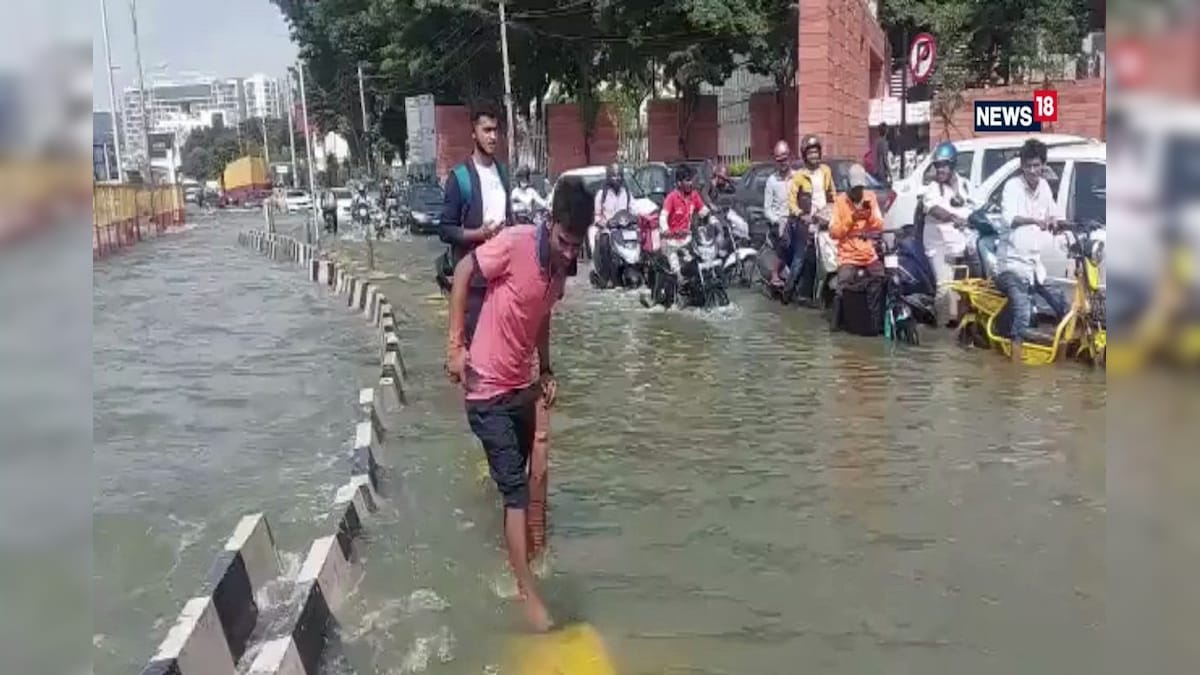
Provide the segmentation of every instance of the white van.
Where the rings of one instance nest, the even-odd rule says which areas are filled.
[[[1040,134],[1025,134],[997,135],[953,142],[958,151],[957,172],[966,179],[973,188],[977,188],[1005,163],[1017,156],[1022,145],[1031,138],[1036,138],[1051,147],[1089,142],[1086,138],[1072,135]],[[895,182],[892,187],[896,194],[895,199],[885,215],[885,230],[898,230],[913,224],[922,189],[933,179],[933,166],[929,154],[907,178]]]

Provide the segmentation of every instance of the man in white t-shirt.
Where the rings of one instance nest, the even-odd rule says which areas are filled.
[[[924,189],[921,197],[925,212],[924,231],[922,244],[936,278],[935,308],[939,323],[944,323],[957,316],[956,296],[950,287],[954,280],[953,267],[966,254],[972,238],[966,233],[967,219],[974,207],[969,182],[957,173],[957,150],[953,143],[943,142],[936,147],[933,154],[934,177]]]
[[[1056,223],[1054,199],[1048,183],[1042,175],[1047,155],[1046,146],[1034,138],[1025,143],[1020,152],[1020,173],[1007,181],[1003,188],[1001,206],[1000,239],[997,251],[997,286],[1008,298],[1012,319],[1005,336],[1012,340],[1011,356],[1014,362],[1022,362],[1022,344],[1030,329],[1033,310],[1032,293],[1040,295],[1060,318],[1068,311],[1066,301],[1060,292],[1045,285],[1046,272],[1041,259],[1041,245],[1045,237],[1043,231],[1052,230]]]

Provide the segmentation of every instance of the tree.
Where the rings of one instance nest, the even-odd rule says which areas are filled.
[[[219,128],[205,128],[193,130],[188,136],[181,151],[181,170],[183,174],[198,180],[219,180],[226,165],[241,155],[237,132],[233,129],[221,127]]]
[[[888,26],[893,53],[906,54],[904,39],[926,30],[937,37],[939,46],[938,61],[932,77],[934,92],[933,111],[947,126],[963,102],[962,91],[967,88],[1046,78],[1050,55],[1077,53],[1090,16],[1089,0],[991,0],[985,3],[972,0],[892,0],[882,5],[882,21]]]

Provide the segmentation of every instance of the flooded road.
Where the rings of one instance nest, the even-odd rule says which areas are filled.
[[[348,477],[359,381],[364,368],[377,376],[377,343],[362,322],[349,319],[342,300],[306,281],[292,266],[271,262],[236,246],[236,231],[258,225],[255,215],[224,214],[221,221],[199,216],[193,229],[142,244],[94,264],[93,310],[94,461],[94,668],[100,674],[140,672],[187,599],[199,592],[209,566],[242,514],[264,511],[271,525],[286,568],[295,569],[329,509],[334,492]]]
[[[555,322],[552,348],[562,393],[552,421],[550,563],[544,593],[558,618],[583,618],[601,631],[624,674],[949,673],[1099,672],[1103,659],[1105,507],[1105,377],[1073,366],[1017,370],[993,354],[958,350],[946,336],[915,348],[830,333],[818,315],[782,308],[748,292],[734,297],[735,307],[711,314],[649,312],[630,294],[593,291],[582,277],[572,280]],[[397,307],[413,383],[411,408],[389,421],[388,458],[402,472],[393,519],[373,528],[366,578],[341,618],[349,661],[363,673],[494,673],[499,651],[520,624],[509,600],[513,584],[503,572],[497,497],[478,472],[482,454],[466,426],[458,394],[442,376],[445,310],[430,277],[436,241],[418,239],[377,245],[378,267],[400,277],[383,285]],[[342,243],[345,254],[362,259],[360,247]]]

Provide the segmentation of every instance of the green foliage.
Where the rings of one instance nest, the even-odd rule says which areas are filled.
[[[888,27],[893,54],[903,57],[907,49],[904,39],[921,31],[928,31],[938,39],[938,53],[932,83],[937,93],[933,101],[934,113],[947,122],[962,104],[962,91],[967,88],[1023,81],[1046,69],[1048,54],[1075,54],[1078,50],[1090,16],[1090,0],[925,0],[890,0],[881,4],[881,21]]]
[[[238,142],[238,135],[235,129],[222,127],[198,129],[191,132],[181,149],[181,170],[184,175],[199,180],[218,180],[227,163],[242,155],[242,149]]]
[[[732,177],[738,177],[742,176],[748,172],[752,164],[747,160],[742,160],[737,162],[730,164],[728,168],[729,175]]]

